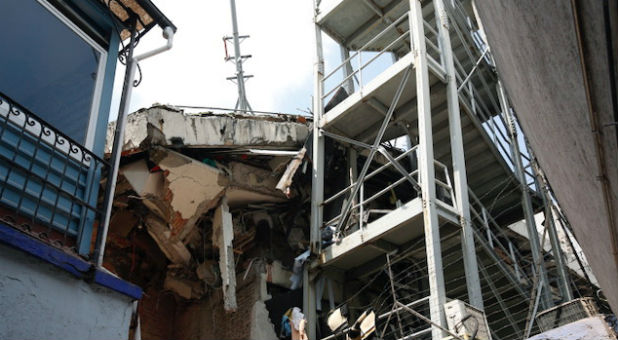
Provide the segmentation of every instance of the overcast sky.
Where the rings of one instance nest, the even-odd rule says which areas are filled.
[[[224,61],[225,54],[222,37],[232,34],[230,4],[229,0],[158,0],[154,2],[161,10],[178,28],[172,50],[141,62],[143,81],[133,92],[130,113],[158,102],[164,104],[206,106],[233,108],[237,98],[236,85],[224,78],[235,75],[234,63]],[[299,114],[298,109],[306,110],[310,107],[313,88],[314,30],[312,19],[312,0],[236,0],[240,34],[252,36],[241,44],[242,53],[254,56],[244,64],[245,73],[255,76],[247,82],[247,96],[250,104],[254,110],[283,112]],[[141,53],[165,43],[158,28],[152,30],[138,45],[136,53]],[[114,102],[116,108],[125,70],[120,66],[117,71]],[[327,58],[338,57],[338,51],[333,44],[326,43],[325,52]],[[112,110],[111,120],[116,118],[116,110]],[[229,43],[228,51],[233,54],[233,46]]]

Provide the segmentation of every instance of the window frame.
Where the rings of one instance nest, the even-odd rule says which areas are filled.
[[[108,56],[108,52],[104,47],[99,44],[86,33],[74,22],[67,17],[58,9],[46,0],[36,0],[42,7],[48,11],[70,29],[93,49],[100,53],[99,63],[97,70],[97,77],[92,95],[92,99],[86,131],[85,138],[83,141],[75,141],[83,144],[82,145],[86,150],[93,151],[98,120],[101,103],[104,81],[105,83],[105,73]]]

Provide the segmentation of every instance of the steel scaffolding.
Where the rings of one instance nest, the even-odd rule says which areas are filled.
[[[448,328],[444,307],[451,297],[463,300],[487,315],[492,334],[497,338],[521,337],[530,318],[519,305],[523,300],[535,309],[550,308],[556,301],[572,299],[564,263],[557,261],[557,275],[549,276],[533,215],[537,211],[551,212],[552,201],[546,183],[536,184],[537,164],[532,162],[530,154],[520,150],[517,125],[505,92],[500,86],[489,49],[473,14],[472,1],[366,0],[337,0],[328,8],[314,0],[315,46],[312,158],[312,201],[310,247],[312,255],[304,273],[304,310],[307,316],[309,339],[318,339],[317,327],[325,281],[343,277],[366,283],[365,288],[375,284],[367,273],[389,272],[392,294],[390,314],[383,314],[385,322],[381,338],[424,338],[441,339],[452,333]],[[324,186],[332,169],[327,166],[326,138],[340,146],[346,158],[346,184],[341,187]],[[401,263],[417,263],[406,267],[405,272],[418,278],[418,287],[404,294],[392,282],[400,273],[391,271],[390,256],[395,254]],[[323,32],[340,45],[341,62],[334,66],[326,65],[323,52]],[[506,226],[522,219],[526,221],[530,235],[525,256],[521,240],[516,241]],[[401,316],[390,318],[394,311],[407,311],[415,317],[408,325],[402,325]],[[405,150],[396,150],[387,142],[404,137],[409,143]],[[424,321],[432,326],[415,334],[413,323]],[[329,228],[334,234],[335,243],[324,242],[323,234]],[[391,319],[399,321],[398,332],[386,332]],[[553,245],[557,246],[553,223],[546,223]],[[419,312],[410,308],[422,302],[429,307]],[[460,258],[462,270],[445,270],[446,266],[458,265]],[[359,291],[350,298],[340,297],[339,302],[357,299]],[[407,255],[424,251],[423,259]],[[517,303],[505,297],[509,294],[519,297]],[[336,302],[331,291],[329,298],[331,307]],[[328,333],[322,329],[320,337],[325,338]],[[562,257],[558,248],[553,257]],[[560,290],[552,290],[553,282]]]

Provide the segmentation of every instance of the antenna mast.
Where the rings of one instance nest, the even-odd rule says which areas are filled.
[[[244,75],[243,66],[242,67],[244,60],[251,58],[251,55],[241,55],[240,46],[241,39],[243,40],[250,37],[247,35],[239,36],[238,29],[235,0],[230,0],[232,18],[233,32],[233,37],[228,36],[223,38],[226,45],[228,40],[232,40],[234,45],[234,56],[232,57],[228,56],[227,51],[227,44],[226,47],[226,61],[233,60],[236,66],[236,75],[231,77],[226,78],[226,79],[236,83],[238,90],[238,98],[236,103],[235,110],[245,113],[254,113],[246,97],[245,80],[254,76],[250,75]]]

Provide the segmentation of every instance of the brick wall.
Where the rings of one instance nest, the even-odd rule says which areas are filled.
[[[253,318],[253,307],[259,296],[259,282],[254,275],[249,275],[244,281],[242,275],[237,275],[237,288],[236,292],[238,308],[235,313],[226,313],[223,308],[223,297],[220,289],[211,292],[211,295],[205,298],[178,309],[175,317],[173,338],[182,339],[250,339],[251,322]]]
[[[150,288],[144,292],[144,296],[140,301],[139,310],[142,338],[145,340],[160,340],[173,338],[174,332],[175,315],[177,307],[176,298],[171,292]]]

